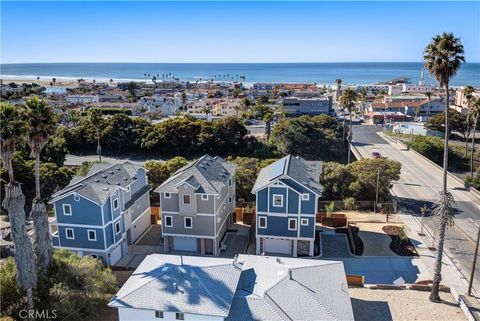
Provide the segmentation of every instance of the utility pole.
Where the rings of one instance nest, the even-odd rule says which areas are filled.
[[[378,198],[379,192],[379,182],[380,174],[380,170],[378,170],[377,175],[376,192],[376,196],[374,206],[374,213],[378,212],[377,211]]]
[[[472,296],[471,292],[473,284],[473,280],[475,271],[477,258],[478,254],[478,250],[480,241],[480,227],[479,225],[475,223],[469,218],[468,220],[478,228],[476,244],[474,256],[472,264],[472,268],[470,276],[469,284],[468,289],[468,295],[471,296]]]

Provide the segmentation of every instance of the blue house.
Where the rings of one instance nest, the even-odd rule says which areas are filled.
[[[151,224],[150,211],[149,187],[145,169],[128,162],[116,165],[95,163],[89,173],[83,177],[75,177],[67,187],[53,195],[50,203],[54,205],[55,219],[50,225],[53,247],[59,249],[66,249],[76,252],[79,256],[90,255],[101,259],[105,264],[113,265],[127,253],[128,245],[136,241],[148,228]]]
[[[307,161],[301,158],[288,155],[261,170],[251,192],[256,195],[256,253],[270,253],[285,254],[295,256],[313,256],[314,252],[315,228],[315,220],[318,204],[318,200],[322,192],[322,187],[318,181],[322,170],[322,163]]]

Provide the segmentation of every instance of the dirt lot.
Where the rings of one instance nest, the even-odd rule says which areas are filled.
[[[409,290],[373,290],[366,288],[349,288],[349,293],[351,298],[354,315],[356,321],[416,321],[465,321],[466,317],[456,303],[453,297],[448,293],[440,293],[443,302],[439,303],[433,303],[428,300],[429,292]]]

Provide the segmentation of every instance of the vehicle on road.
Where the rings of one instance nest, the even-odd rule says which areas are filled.
[[[381,154],[377,151],[373,151],[371,155],[372,155],[373,158],[380,158],[381,156]]]

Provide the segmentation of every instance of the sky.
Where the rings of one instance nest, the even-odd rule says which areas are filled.
[[[446,31],[452,32],[463,41],[467,62],[480,62],[480,2],[359,2],[326,2],[200,2],[128,2],[100,1],[78,2],[18,2],[1,0],[1,63],[76,62],[255,62],[386,62],[421,61],[423,50],[433,36]]]

